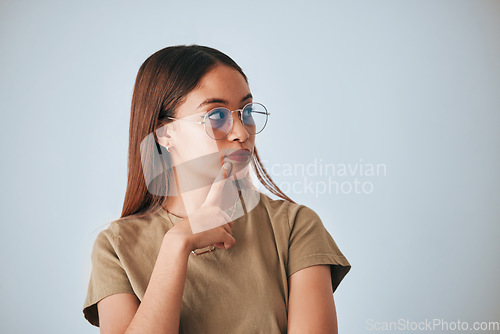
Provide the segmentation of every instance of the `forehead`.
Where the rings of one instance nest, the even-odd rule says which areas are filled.
[[[204,75],[196,88],[186,95],[185,102],[177,109],[177,117],[183,117],[192,114],[198,113],[211,108],[222,105],[227,107],[236,109],[240,107],[241,100],[250,93],[249,87],[243,76],[234,68],[224,65],[218,65]],[[198,109],[199,105],[208,99],[219,99],[227,101],[227,103],[208,104]]]

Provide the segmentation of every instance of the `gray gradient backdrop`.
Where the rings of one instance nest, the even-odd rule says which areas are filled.
[[[335,293],[340,333],[366,333],[368,321],[420,321],[437,318],[447,321],[500,321],[500,201],[500,1],[359,1],[255,2],[107,1],[1,1],[0,5],[1,204],[1,238],[0,333],[99,333],[83,319],[82,308],[90,273],[90,252],[94,240],[103,225],[119,217],[125,191],[129,117],[132,89],[138,68],[150,54],[168,45],[197,43],[216,47],[233,57],[247,73],[255,100],[264,103],[272,114],[268,128],[258,136],[257,145],[274,178],[293,199],[315,209],[353,267]],[[355,171],[350,175],[322,175],[312,167],[301,172],[308,164],[343,166],[384,164],[387,172],[372,176]],[[310,191],[336,182],[343,184],[343,190]],[[357,182],[365,185],[365,192],[348,191]],[[293,175],[286,175],[286,163],[299,168]]]

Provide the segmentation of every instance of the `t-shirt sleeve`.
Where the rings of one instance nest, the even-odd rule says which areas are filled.
[[[287,275],[289,277],[298,270],[315,265],[328,264],[330,265],[333,293],[342,280],[352,267],[340,250],[330,234],[326,229],[316,212],[304,205],[290,205],[289,210],[289,220],[290,228],[289,249]]]
[[[93,325],[99,327],[99,320],[97,306],[97,302],[110,295],[118,293],[134,293],[129,280],[118,256],[116,250],[117,245],[112,235],[109,231],[101,231],[98,235],[94,243],[91,255],[92,268],[86,298],[83,309],[84,317]]]

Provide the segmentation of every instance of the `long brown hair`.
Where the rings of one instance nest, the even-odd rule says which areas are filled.
[[[163,146],[159,145],[153,134],[160,127],[169,122],[168,117],[175,117],[175,108],[183,102],[186,95],[197,86],[203,75],[218,64],[227,65],[237,70],[248,83],[247,77],[239,66],[227,55],[215,49],[206,46],[194,45],[179,45],[164,48],[151,55],[140,67],[136,79],[132,98],[129,137],[128,160],[128,180],[121,217],[125,217],[133,214],[144,215],[158,210],[167,200],[169,181],[172,177],[170,168],[165,165],[165,161],[170,161],[168,153]],[[272,193],[286,200],[295,202],[285,195],[273,181],[262,164],[255,147],[252,159],[252,165],[260,182]],[[158,173],[159,169],[165,172]]]

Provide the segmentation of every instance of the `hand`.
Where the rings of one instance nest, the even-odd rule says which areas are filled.
[[[173,237],[181,241],[187,251],[191,252],[192,250],[199,249],[212,245],[221,249],[227,249],[235,244],[235,240],[232,236],[231,228],[234,224],[231,219],[220,207],[220,201],[222,192],[232,168],[232,164],[227,161],[223,165],[211,187],[209,192],[204,202],[199,209],[191,213],[188,217],[181,220],[172,227],[166,234],[164,238],[168,238]]]

